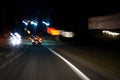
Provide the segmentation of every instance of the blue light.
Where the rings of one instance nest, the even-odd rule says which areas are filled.
[[[38,25],[38,23],[33,21],[31,21],[30,24],[36,26]]]
[[[22,21],[27,27],[28,23],[24,21]]]
[[[44,21],[41,22],[47,26],[49,26],[51,24]]]

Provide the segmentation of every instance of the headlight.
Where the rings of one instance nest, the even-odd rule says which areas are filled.
[[[13,46],[18,45],[22,44],[21,43],[21,37],[18,33],[14,33],[16,34],[11,33],[10,41]]]

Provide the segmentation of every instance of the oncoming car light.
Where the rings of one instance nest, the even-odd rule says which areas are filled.
[[[9,34],[11,35],[10,38],[10,42],[13,46],[18,45],[22,44],[21,43],[21,36],[17,33],[12,34],[14,33]]]

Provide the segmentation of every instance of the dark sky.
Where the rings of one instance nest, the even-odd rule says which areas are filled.
[[[8,0],[1,0],[0,5],[1,12],[0,15],[5,17],[8,21],[21,20],[25,18],[36,18],[40,20],[46,19],[50,19],[52,23],[51,24],[56,27],[59,28],[66,28],[74,29],[72,28],[79,29],[86,29],[87,27],[87,19],[90,17],[100,15],[105,15],[120,12],[119,4],[116,3],[118,2],[110,1],[94,1],[88,0],[90,1],[80,0]]]

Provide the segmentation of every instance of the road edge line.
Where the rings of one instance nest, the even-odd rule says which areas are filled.
[[[80,79],[85,80],[90,80],[86,75],[75,66],[66,59],[59,54],[53,50],[49,48],[48,47],[49,50],[61,59],[74,71],[79,77]]]

